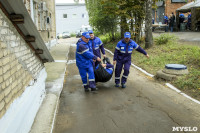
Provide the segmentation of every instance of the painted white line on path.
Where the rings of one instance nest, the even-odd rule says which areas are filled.
[[[155,76],[147,72],[141,68],[137,66],[132,63],[131,64],[131,65],[145,74],[151,77],[153,77]]]
[[[200,101],[197,100],[191,97],[184,93],[179,93],[182,95],[186,97],[194,102],[198,104],[200,104]]]
[[[169,83],[165,83],[166,86],[175,91],[178,93],[179,93],[185,97],[189,99],[198,104],[200,104],[200,101],[197,100],[189,96],[184,93],[183,93],[178,89]],[[147,72],[141,68],[137,66],[132,63],[131,65],[145,74],[151,77],[153,77],[155,76]],[[112,55],[114,55],[110,50],[106,49],[104,49]]]
[[[174,90],[179,93],[181,93],[181,91],[169,83],[165,83],[166,85],[167,86],[173,90]]]

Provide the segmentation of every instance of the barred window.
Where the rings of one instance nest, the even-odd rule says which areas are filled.
[[[63,18],[67,18],[67,14],[63,14]]]

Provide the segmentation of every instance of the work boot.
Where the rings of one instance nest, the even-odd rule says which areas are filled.
[[[85,92],[89,92],[89,90],[88,85],[84,85],[84,88]]]
[[[96,93],[97,93],[98,89],[96,88],[91,88],[91,92]]]
[[[124,84],[122,84],[122,88],[126,88],[126,85]]]
[[[115,87],[120,87],[119,84],[115,84]]]

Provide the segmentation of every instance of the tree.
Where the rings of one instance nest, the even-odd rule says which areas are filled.
[[[136,42],[139,42],[141,34],[142,27],[145,17],[145,5],[147,1],[148,0],[122,0],[124,1],[118,0],[86,0],[86,6],[89,13],[89,21],[92,26],[98,31],[102,33],[102,34],[109,33],[111,34],[112,39],[116,39],[114,38],[114,34],[117,30],[117,27],[120,27],[121,37],[122,39],[124,32],[130,31]]]
[[[109,13],[104,9],[109,9],[109,11],[112,11],[112,9],[116,8],[114,3],[109,2],[105,2],[102,0],[86,0],[86,5],[89,15],[89,19],[90,25],[92,25],[95,30],[102,33],[102,34],[109,33],[112,39],[114,39],[114,33],[116,32],[117,28],[117,20],[118,20],[116,15],[112,13],[109,12]]]
[[[153,46],[153,42],[152,29],[152,0],[147,0],[146,3],[146,10],[145,25],[145,48],[149,48]]]

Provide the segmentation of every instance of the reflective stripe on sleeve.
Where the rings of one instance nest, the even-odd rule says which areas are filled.
[[[89,51],[89,49],[87,49],[81,52],[76,52],[79,54],[83,54],[85,52]]]
[[[137,47],[135,48],[136,50],[139,46],[138,44]]]
[[[117,50],[120,50],[120,48],[116,47]]]
[[[115,77],[115,79],[120,79],[120,77]]]

